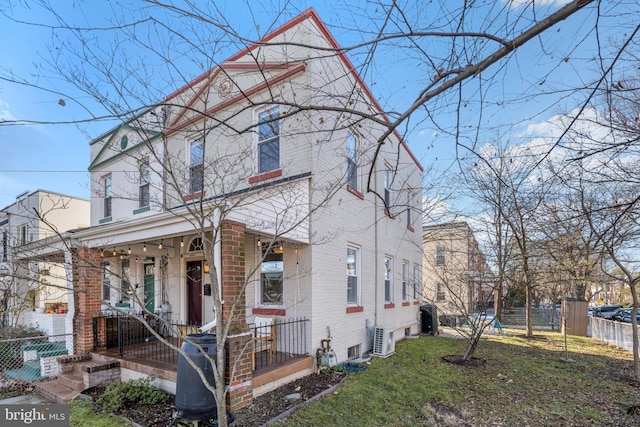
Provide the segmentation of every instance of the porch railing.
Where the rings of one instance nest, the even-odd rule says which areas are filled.
[[[307,347],[307,331],[308,319],[304,318],[279,319],[277,317],[273,325],[249,325],[254,339],[252,355],[253,359],[254,369],[261,369],[282,364],[297,357],[309,354]],[[268,341],[271,334],[273,341]],[[266,336],[267,340],[263,340]]]
[[[178,360],[178,352],[170,347],[168,341],[179,347],[180,341],[178,331],[186,329],[184,324],[154,319],[146,320],[156,334],[144,325],[140,316],[132,315],[108,315],[93,318],[94,351],[100,348],[117,349],[118,357],[144,359],[150,361],[176,365]],[[254,339],[252,355],[255,369],[260,369],[281,364],[300,356],[308,354],[306,343],[308,319],[302,318],[295,319],[277,319],[272,326],[260,326],[250,325],[250,330]],[[256,337],[272,334],[274,338],[267,348],[263,346],[257,346]]]

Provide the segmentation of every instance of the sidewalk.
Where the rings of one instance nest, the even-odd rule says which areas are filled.
[[[31,405],[48,404],[55,404],[56,402],[46,397],[36,393],[32,393],[0,400],[0,405],[18,404],[19,405],[27,404]]]

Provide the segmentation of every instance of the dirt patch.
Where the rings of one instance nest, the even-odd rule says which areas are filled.
[[[442,360],[448,363],[468,367],[484,367],[487,363],[485,359],[472,357],[466,360],[464,360],[463,356],[459,355],[446,355],[442,357]]]
[[[234,427],[259,426],[297,405],[308,400],[342,381],[346,373],[339,371],[332,371],[319,374],[314,374],[304,377],[257,398],[248,406],[235,412],[235,421],[230,425]],[[117,414],[144,426],[155,427],[162,427],[170,425],[176,410],[173,396],[167,404],[149,405],[127,408]],[[95,402],[104,391],[106,387],[95,387],[85,391],[84,394],[90,395]],[[299,399],[284,399],[292,394],[299,394]]]

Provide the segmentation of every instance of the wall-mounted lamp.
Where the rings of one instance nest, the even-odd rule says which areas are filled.
[[[205,259],[204,263],[203,270],[205,274],[208,274],[210,271],[210,267],[207,261]]]
[[[143,248],[143,252],[147,252],[147,248],[146,243],[145,241]]]

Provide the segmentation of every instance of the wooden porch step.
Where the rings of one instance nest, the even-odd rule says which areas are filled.
[[[57,380],[43,381],[35,384],[35,391],[61,404],[67,404],[81,393],[81,392],[68,387]]]

